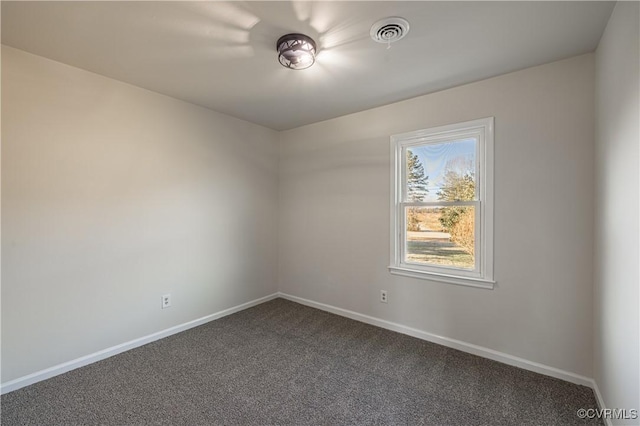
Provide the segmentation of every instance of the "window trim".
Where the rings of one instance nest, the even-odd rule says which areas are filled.
[[[495,284],[493,264],[494,238],[493,222],[494,204],[493,192],[494,146],[494,117],[485,118],[394,135],[390,138],[391,159],[390,248],[390,263],[388,267],[391,274],[468,286],[493,289]],[[476,265],[473,271],[457,268],[407,263],[403,261],[404,225],[404,208],[410,203],[402,200],[406,185],[404,150],[411,146],[442,142],[467,136],[477,137],[476,167],[478,172],[476,177],[478,200],[472,202],[476,207],[477,232],[476,245]],[[447,202],[433,202],[432,204],[442,204]]]

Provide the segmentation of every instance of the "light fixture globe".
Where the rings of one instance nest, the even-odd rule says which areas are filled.
[[[280,64],[291,69],[300,70],[308,68],[315,62],[316,50],[316,45],[312,38],[305,35],[296,33],[285,35],[279,38],[276,44]]]

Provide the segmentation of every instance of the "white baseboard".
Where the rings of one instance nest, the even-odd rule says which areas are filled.
[[[369,316],[348,310],[317,302],[284,293],[278,293],[279,297],[355,320],[404,334],[472,354],[552,377],[593,388],[595,384],[593,379],[570,372],[538,363],[480,346],[423,331],[400,324]]]
[[[603,398],[596,381],[593,378],[592,383],[592,388],[593,388],[596,399],[597,404],[599,409],[603,410],[607,408]],[[610,418],[604,417],[602,419],[605,424],[605,426],[613,426],[612,420]]]
[[[152,342],[226,316],[249,308],[273,299],[278,298],[278,292],[270,295],[220,311],[216,313],[194,320],[136,339],[63,363],[4,383],[0,385],[0,393],[4,394],[87,365],[144,345]]]
[[[182,324],[72,360],[10,381],[0,385],[0,393],[4,394],[75,369],[107,358],[118,354],[223,317],[257,305],[279,297],[355,320],[466,352],[517,367],[577,384],[593,388],[600,408],[605,408],[604,401],[594,380],[580,375],[493,350],[488,348],[441,336],[396,323],[369,316],[352,311],[317,302],[284,293],[275,293],[270,295]],[[610,423],[606,418],[604,422]]]

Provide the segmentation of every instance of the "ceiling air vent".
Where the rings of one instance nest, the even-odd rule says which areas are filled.
[[[409,30],[409,22],[403,18],[397,17],[388,17],[390,18],[385,18],[374,23],[370,31],[370,35],[373,40],[379,43],[389,44],[397,41],[405,37]]]

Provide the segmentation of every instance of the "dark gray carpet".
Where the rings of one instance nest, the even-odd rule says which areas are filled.
[[[589,388],[572,384],[347,319],[281,299],[277,299],[258,306],[2,396],[1,417],[3,425],[125,425],[148,424],[199,425],[224,424],[340,425],[349,424],[510,425],[551,425],[602,424],[578,419],[575,412],[580,408],[597,408],[593,393]]]

